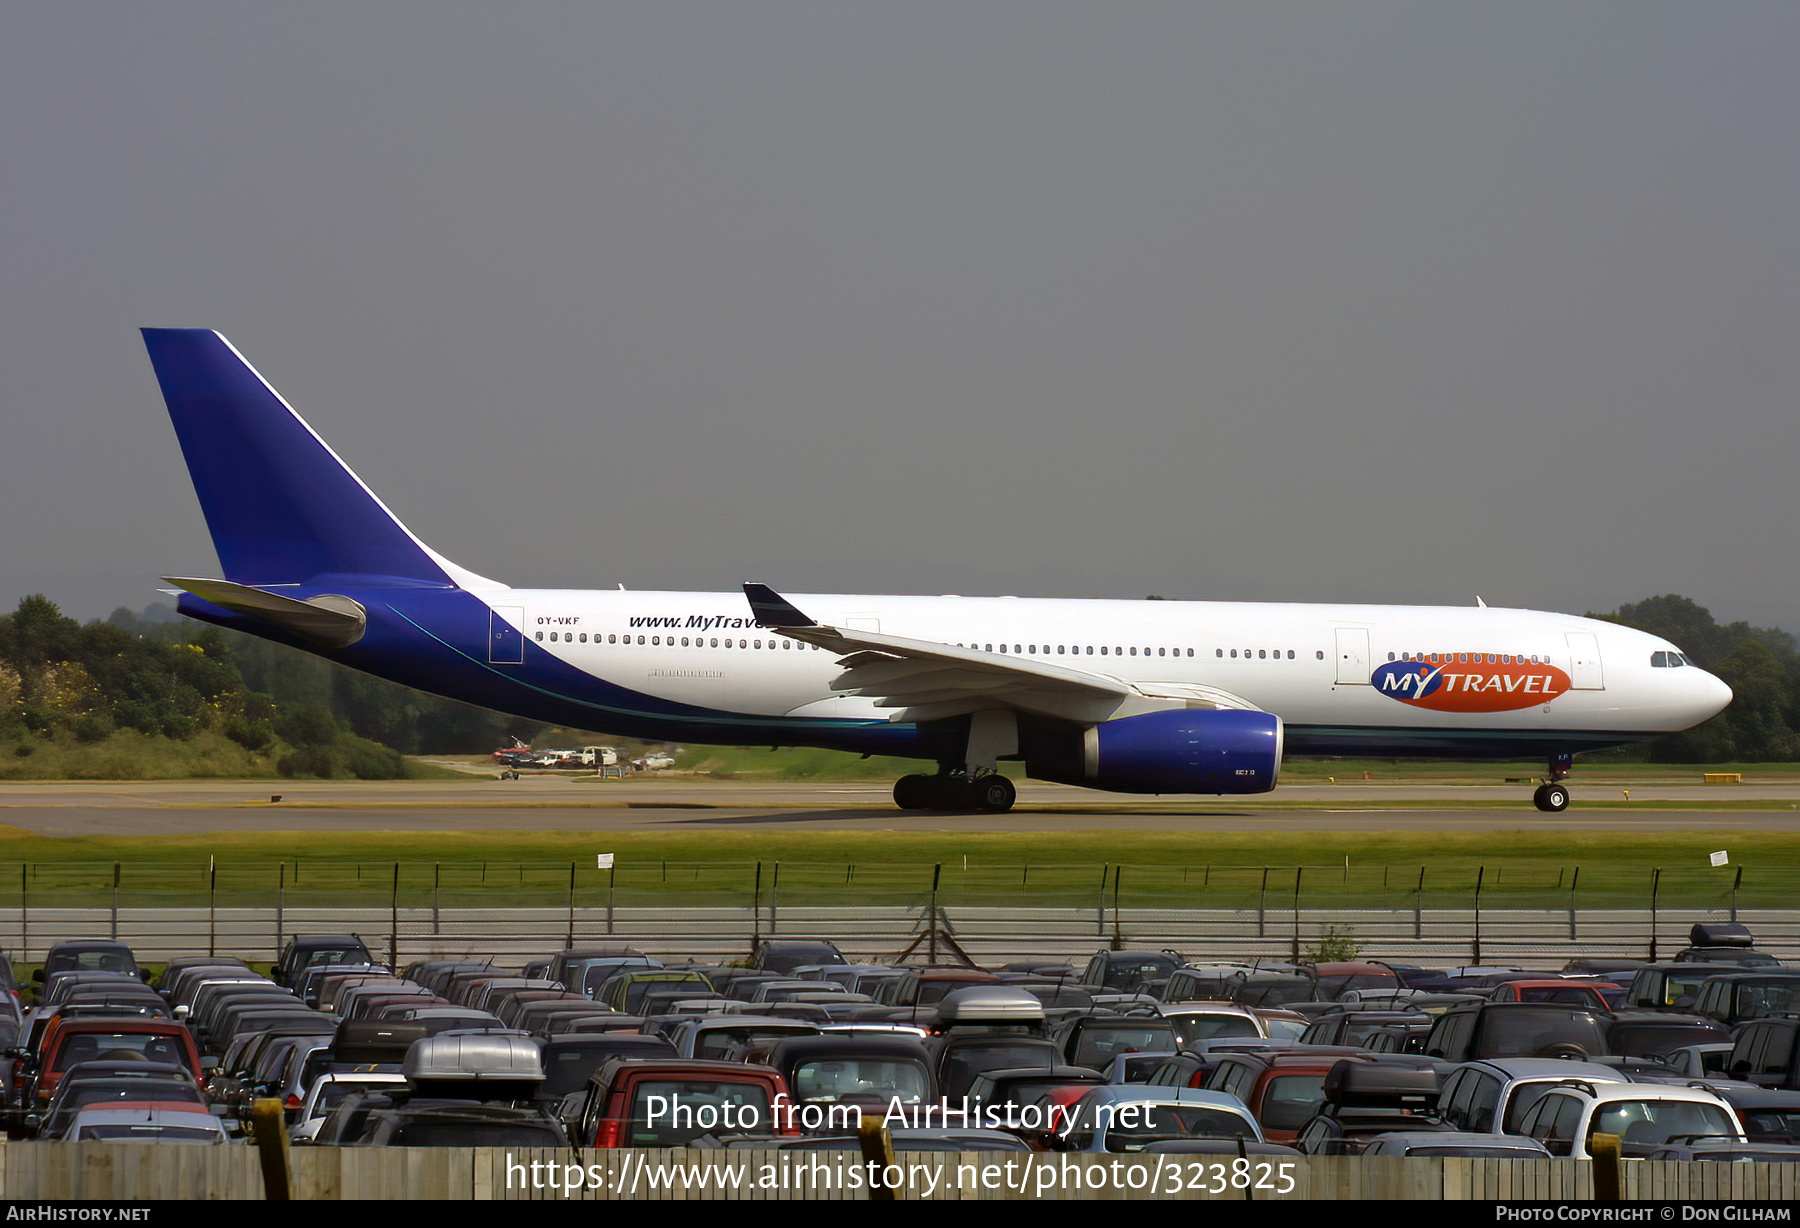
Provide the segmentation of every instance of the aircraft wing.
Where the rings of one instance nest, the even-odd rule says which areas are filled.
[[[830,683],[833,691],[874,699],[877,707],[895,709],[894,720],[924,722],[990,709],[1011,709],[1088,723],[1157,708],[1204,706],[1257,710],[1255,704],[1217,688],[1182,683],[1133,685],[1113,676],[1012,655],[868,631],[820,625],[764,584],[744,585],[757,623],[778,633],[838,654],[846,671]]]

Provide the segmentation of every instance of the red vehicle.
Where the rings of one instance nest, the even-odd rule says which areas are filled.
[[[1204,1088],[1234,1095],[1248,1107],[1269,1142],[1291,1143],[1305,1123],[1325,1104],[1324,1082],[1333,1067],[1341,1060],[1361,1060],[1368,1056],[1365,1052],[1346,1047],[1313,1046],[1303,1051],[1263,1053],[1225,1053],[1204,1081]]]
[[[1549,1003],[1583,1007],[1611,1014],[1611,1008],[1600,991],[1593,983],[1551,979],[1511,981],[1496,986],[1490,997],[1491,1002],[1524,1002]]]
[[[201,1063],[197,1048],[185,1024],[166,1020],[108,1017],[76,1016],[54,1020],[44,1036],[35,1070],[34,1100],[40,1108],[47,1105],[65,1071],[80,1062],[105,1058],[140,1058],[148,1062],[184,1066],[200,1083]]]
[[[576,1134],[578,1143],[599,1148],[634,1147],[679,1147],[705,1135],[799,1135],[783,1075],[772,1067],[706,1060],[615,1059],[609,1061],[590,1079]]]

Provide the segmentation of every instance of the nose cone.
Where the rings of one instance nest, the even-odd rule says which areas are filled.
[[[1684,698],[1688,711],[1684,713],[1687,727],[1698,724],[1716,715],[1727,707],[1733,699],[1733,690],[1717,677],[1697,666],[1675,671],[1690,677],[1684,679],[1686,694]]]

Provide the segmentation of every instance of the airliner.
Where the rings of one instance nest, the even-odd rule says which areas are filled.
[[[1027,777],[1124,793],[1237,795],[1273,790],[1285,755],[1543,759],[1547,766],[1533,800],[1541,811],[1565,810],[1573,754],[1683,731],[1724,709],[1732,691],[1667,641],[1630,628],[1570,615],[1476,605],[1459,607],[782,593],[760,582],[718,593],[513,588],[460,567],[416,538],[218,331],[158,328],[142,332],[219,559],[222,577],[171,577],[183,615],[290,645],[401,684],[540,721],[647,740],[816,747],[911,758],[932,766],[895,783],[900,808],[1007,812],[1017,793],[1001,762],[1022,762]]]

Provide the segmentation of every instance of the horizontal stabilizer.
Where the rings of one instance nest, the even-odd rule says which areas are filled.
[[[275,626],[327,648],[345,648],[361,639],[366,627],[366,612],[360,604],[345,596],[329,594],[301,600],[253,587],[219,579],[163,577],[182,590],[214,605]]]

